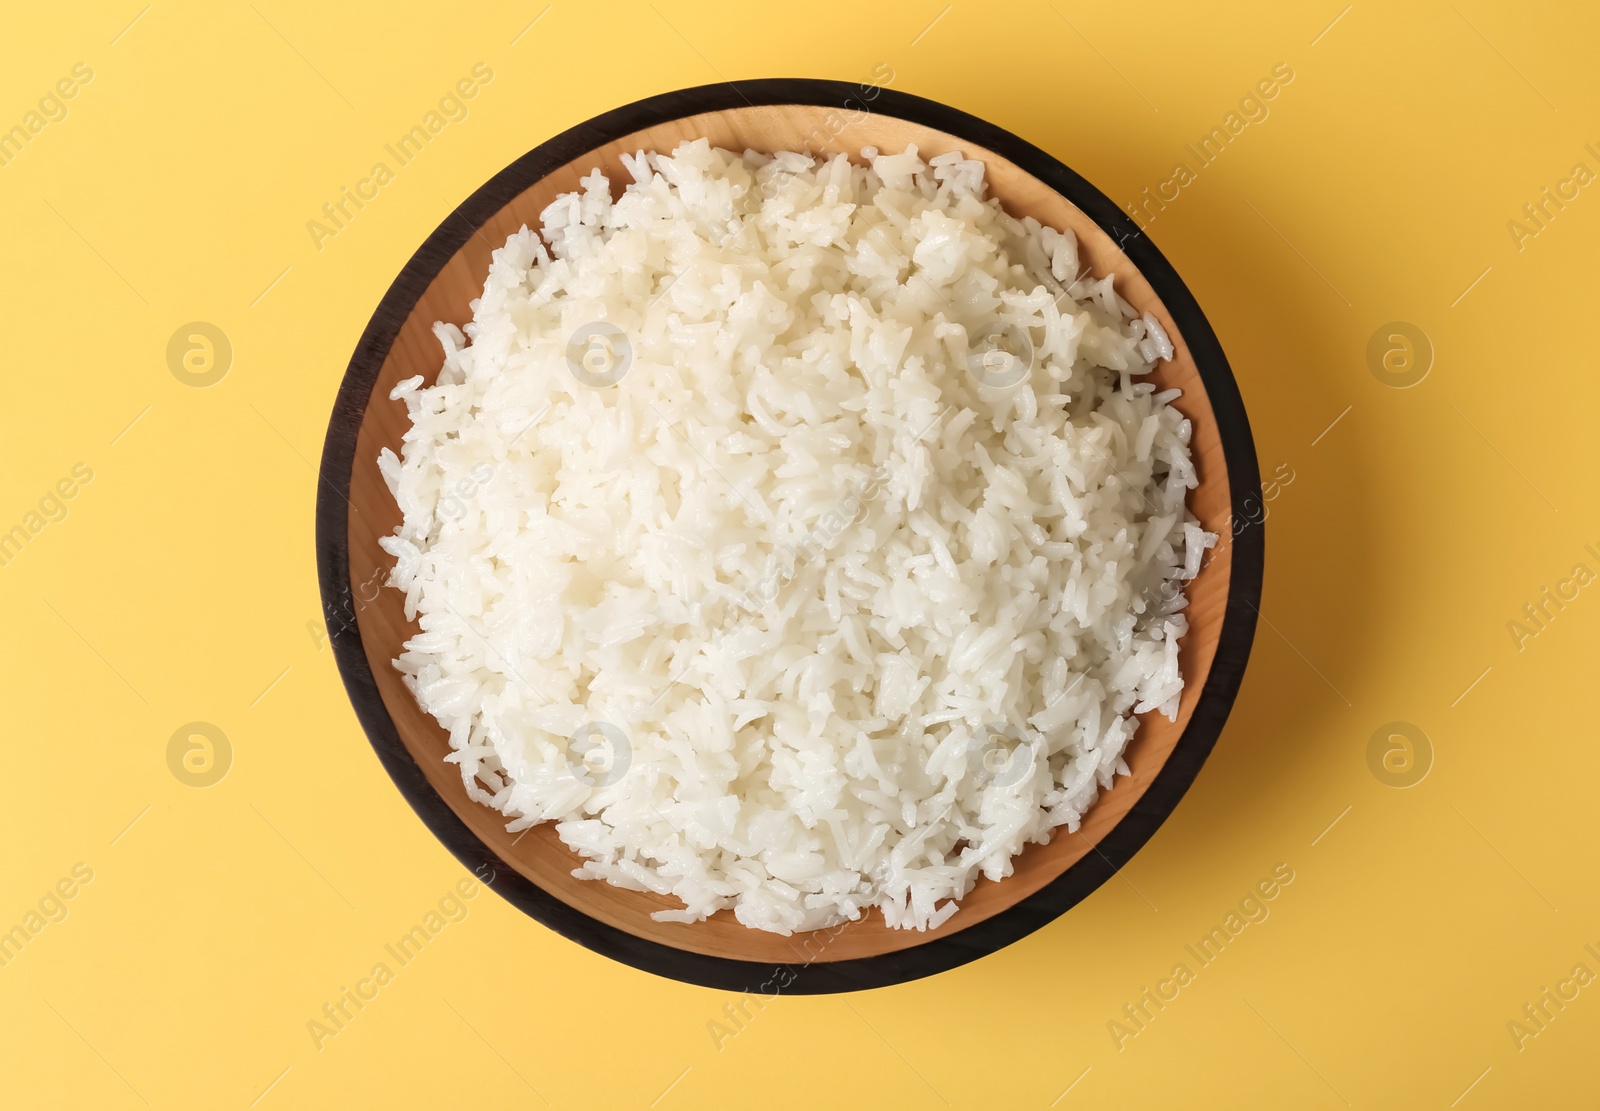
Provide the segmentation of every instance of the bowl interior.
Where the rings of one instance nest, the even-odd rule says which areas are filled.
[[[491,251],[524,225],[537,228],[541,210],[596,166],[618,183],[628,181],[620,156],[643,150],[669,150],[682,140],[702,137],[732,150],[844,152],[853,156],[865,145],[894,152],[914,143],[924,158],[955,149],[985,162],[990,189],[1011,214],[1077,233],[1081,260],[1098,276],[1115,274],[1117,291],[1138,310],[1155,314],[1177,350],[1151,377],[1161,386],[1183,390],[1176,406],[1193,422],[1192,450],[1200,481],[1188,504],[1207,529],[1225,535],[1232,501],[1218,428],[1193,358],[1166,307],[1110,236],[1062,195],[1010,161],[953,135],[886,115],[807,105],[762,105],[693,115],[636,132],[581,155],[532,185],[483,223],[433,279],[400,329],[371,393],[359,429],[349,491],[349,570],[360,635],[383,702],[407,748],[441,798],[487,847],[531,882],[583,913],[638,937],[697,953],[759,962],[838,961],[891,953],[955,933],[993,916],[1042,888],[1092,850],[1143,795],[1177,744],[1197,703],[1215,655],[1229,590],[1232,545],[1223,544],[1188,588],[1190,628],[1179,649],[1185,685],[1177,721],[1146,713],[1124,757],[1130,772],[1100,796],[1075,834],[1059,830],[1049,844],[1028,846],[1015,861],[1015,874],[1000,882],[981,880],[947,924],[928,932],[890,930],[876,910],[814,944],[823,934],[785,937],[744,928],[726,911],[698,924],[653,922],[651,911],[676,906],[675,900],[571,877],[579,861],[546,823],[518,835],[506,833],[504,816],[467,798],[455,765],[446,763],[447,735],[407,692],[392,662],[417,627],[405,619],[400,592],[378,588],[394,562],[377,544],[398,525],[401,515],[377,469],[380,448],[399,450],[408,421],[403,403],[388,400],[393,385],[416,374],[434,382],[443,358],[430,329],[436,320],[465,325],[487,274]]]

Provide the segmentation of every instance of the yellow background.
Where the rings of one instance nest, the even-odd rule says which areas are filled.
[[[0,931],[19,923],[81,861],[95,875],[0,973],[0,1105],[16,1107],[772,1106],[964,1107],[1493,1107],[1593,1105],[1600,983],[1587,988],[1521,1049],[1506,1025],[1600,946],[1594,687],[1600,588],[1589,586],[1519,648],[1507,625],[1600,548],[1593,329],[1600,186],[1584,189],[1520,247],[1507,225],[1600,148],[1599,14],[1573,3],[1528,14],[1512,3],[1235,5],[918,3],[634,4],[338,5],[117,0],[65,15],[52,5],[10,6],[0,25],[0,127],[10,128],[81,61],[95,76],[0,175],[7,386],[1,417],[0,530],[18,523],[81,461],[95,476],[0,574],[8,762],[0,797]],[[1054,153],[1124,205],[1161,181],[1279,63],[1295,78],[1148,229],[1206,309],[1235,367],[1265,472],[1293,472],[1270,506],[1263,622],[1233,718],[1184,803],[1122,875],[1050,927],[985,960],[921,982],[853,996],[779,999],[719,1048],[709,1031],[730,995],[653,978],[564,941],[486,891],[320,1051],[306,1025],[466,875],[409,810],[362,737],[322,637],[311,528],[322,436],[343,368],[377,300],[416,246],[475,186],[540,141],[599,112],[673,87],[764,76],[873,77],[990,119]],[[319,251],[305,227],[479,61],[495,73],[469,109]],[[1107,1027],[1281,862],[1296,876],[1255,923],[1120,1050]],[[191,321],[215,323],[232,341],[231,370],[209,389],[182,384],[167,367],[168,337]],[[1421,328],[1434,352],[1430,374],[1408,390],[1383,384],[1368,365],[1369,337],[1395,320]],[[191,721],[217,725],[234,750],[227,777],[200,790],[168,769],[168,738]],[[1399,790],[1368,765],[1373,731],[1398,720],[1422,730],[1434,753],[1426,779]]]

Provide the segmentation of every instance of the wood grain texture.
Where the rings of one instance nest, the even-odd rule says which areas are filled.
[[[349,479],[348,570],[362,646],[388,715],[433,789],[482,843],[533,884],[587,915],[628,934],[688,952],[767,964],[853,960],[901,951],[972,928],[1042,889],[1095,847],[1145,794],[1183,735],[1209,674],[1229,601],[1233,545],[1225,544],[1188,589],[1190,631],[1181,644],[1180,659],[1186,683],[1176,722],[1146,714],[1125,756],[1130,771],[1096,802],[1075,835],[1058,830],[1051,843],[1026,847],[1012,876],[1000,882],[981,881],[952,918],[936,931],[889,930],[876,911],[836,932],[787,938],[744,928],[726,911],[700,924],[656,923],[649,914],[676,901],[570,876],[579,861],[546,824],[519,836],[504,832],[505,817],[467,799],[455,765],[443,762],[450,749],[445,732],[417,706],[391,662],[417,627],[404,618],[400,592],[376,587],[394,562],[378,547],[378,538],[393,531],[401,517],[375,465],[381,447],[398,450],[408,422],[404,406],[387,398],[396,382],[420,373],[431,384],[440,369],[442,355],[430,329],[436,320],[464,324],[470,317],[469,302],[482,291],[492,248],[524,225],[538,227],[538,213],[560,193],[576,189],[582,176],[597,167],[618,183],[628,180],[619,158],[640,150],[667,150],[683,139],[704,137],[726,149],[840,151],[855,156],[864,145],[894,151],[914,143],[924,158],[954,149],[985,162],[991,190],[1011,213],[1076,233],[1081,257],[1097,277],[1114,273],[1118,290],[1137,310],[1153,312],[1172,339],[1176,354],[1151,377],[1161,386],[1184,391],[1176,405],[1193,423],[1192,447],[1200,482],[1188,504],[1207,529],[1227,536],[1233,497],[1216,419],[1182,329],[1114,239],[1063,195],[1006,158],[941,130],[878,113],[854,116],[824,105],[769,104],[696,114],[635,132],[573,159],[519,194],[480,226],[437,273],[397,332],[361,417]]]

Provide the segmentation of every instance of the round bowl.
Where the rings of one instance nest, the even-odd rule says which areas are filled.
[[[507,900],[562,935],[616,960],[674,979],[735,991],[822,993],[887,985],[950,969],[1003,947],[1051,921],[1103,884],[1151,837],[1197,775],[1232,707],[1252,641],[1264,567],[1259,475],[1247,417],[1224,353],[1195,300],[1166,259],[1115,204],[1052,156],[999,128],[933,101],[871,86],[812,80],[762,80],[705,86],[656,96],[596,117],[541,144],[494,177],[445,218],[390,285],[361,338],[337,396],[323,452],[317,511],[317,555],[325,615],[335,656],[359,719],[386,769],[419,816],[453,854]],[[673,905],[669,898],[572,878],[579,859],[546,824],[508,835],[503,815],[468,799],[442,729],[416,703],[391,663],[417,628],[403,616],[401,592],[378,588],[394,562],[377,544],[401,519],[376,465],[381,447],[398,448],[409,422],[403,403],[388,400],[393,385],[415,374],[432,383],[443,361],[431,329],[435,320],[464,324],[487,275],[491,251],[524,224],[538,228],[540,211],[595,166],[625,182],[620,155],[702,137],[723,148],[856,153],[865,146],[897,151],[914,142],[924,158],[955,149],[985,162],[990,190],[1011,213],[1076,232],[1081,258],[1097,276],[1113,273],[1122,297],[1160,320],[1176,350],[1150,377],[1183,393],[1175,405],[1193,422],[1192,450],[1200,481],[1188,504],[1207,529],[1223,537],[1188,590],[1190,627],[1179,648],[1185,685],[1176,722],[1146,713],[1124,757],[1129,771],[1099,797],[1074,835],[1059,829],[1048,844],[1028,845],[1003,881],[981,880],[945,925],[925,932],[889,929],[877,910],[841,927],[786,937],[742,927],[726,910],[696,925],[653,921],[650,912]]]

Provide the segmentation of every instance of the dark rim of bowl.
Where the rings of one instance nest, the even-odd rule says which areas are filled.
[[[640,130],[699,113],[753,106],[796,104],[878,113],[938,129],[1005,157],[1062,194],[1112,236],[1161,298],[1192,352],[1218,425],[1231,492],[1232,522],[1251,522],[1251,498],[1259,506],[1260,480],[1253,440],[1242,400],[1220,343],[1191,292],[1147,235],[1105,195],[1053,156],[999,127],[942,104],[900,92],[827,80],[769,79],[707,85],[657,95],[599,115],[535,147],[480,187],[446,218],[409,260],[384,295],[359,341],[336,397],[322,455],[316,518],[318,577],[333,652],[357,716],[386,771],[430,830],[459,861],[510,903],[572,941],[630,966],[684,982],[736,992],[819,994],[888,986],[949,970],[1005,947],[1053,921],[1105,883],[1146,843],[1177,805],[1211,751],[1235,700],[1253,640],[1263,577],[1264,528],[1233,525],[1231,580],[1216,654],[1191,719],[1162,769],[1133,807],[1089,853],[1037,892],[978,924],[897,952],[849,960],[775,964],[704,955],[644,939],[593,918],[530,882],[485,845],[434,790],[402,741],[378,691],[355,619],[348,547],[348,500],[357,436],[376,379],[400,328],[431,281],[475,231],[512,199],[552,171],[611,141]]]

